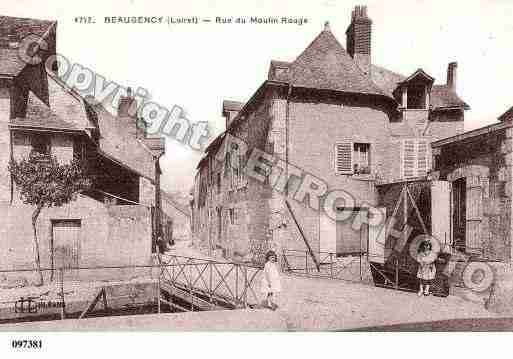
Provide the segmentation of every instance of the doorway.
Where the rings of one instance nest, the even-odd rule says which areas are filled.
[[[461,178],[453,181],[453,204],[453,248],[464,253],[466,248],[465,242],[466,234],[466,178]]]
[[[67,220],[52,220],[52,232],[51,255],[52,270],[75,268],[79,268],[80,248],[80,239],[81,221],[79,220],[69,219]]]
[[[337,208],[337,211],[344,211],[352,210],[352,213],[350,217],[344,220],[336,220],[336,257],[352,255],[359,255],[367,252],[368,238],[367,218],[368,214],[368,210],[365,208],[358,208]]]

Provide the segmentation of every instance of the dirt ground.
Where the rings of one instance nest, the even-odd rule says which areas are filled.
[[[276,300],[279,307],[275,313],[284,319],[289,330],[338,330],[408,323],[437,321],[455,319],[480,318],[493,318],[497,315],[488,311],[481,305],[467,301],[455,296],[450,296],[445,298],[430,296],[419,297],[414,293],[405,292],[338,280],[299,277],[291,275],[282,275],[282,291]],[[201,258],[205,257],[202,253],[189,246],[188,242],[183,242],[174,247],[168,254],[180,255]]]

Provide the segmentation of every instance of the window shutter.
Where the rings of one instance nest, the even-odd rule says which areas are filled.
[[[416,158],[415,154],[416,150],[415,141],[416,140],[407,139],[403,140],[402,153],[402,168],[403,178],[410,178],[416,176]]]
[[[423,176],[427,175],[427,172],[429,168],[429,145],[427,140],[418,140],[417,147],[417,176]]]
[[[353,142],[342,142],[336,144],[336,152],[335,160],[336,172],[338,174],[353,174],[353,160],[352,156],[353,150]]]

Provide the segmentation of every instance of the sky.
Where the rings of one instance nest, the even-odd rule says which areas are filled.
[[[322,30],[325,22],[329,20],[331,30],[343,46],[352,8],[356,5],[366,5],[373,23],[372,44],[372,62],[407,76],[420,67],[435,78],[435,83],[445,83],[448,62],[458,61],[458,94],[472,107],[466,114],[465,129],[469,130],[494,123],[497,117],[513,105],[510,86],[513,82],[512,60],[513,56],[513,2],[505,0],[471,1],[394,1],[374,0],[347,1],[327,0],[302,2],[285,0],[231,1],[210,0],[194,1],[120,0],[116,1],[94,0],[75,2],[64,0],[47,1],[17,0],[0,2],[0,15],[57,20],[57,51],[72,61],[92,69],[107,79],[132,88],[143,87],[149,91],[152,100],[170,109],[175,105],[182,107],[192,122],[209,121],[213,137],[225,129],[220,107],[224,98],[246,102],[266,79],[270,60],[293,61]],[[105,24],[104,16],[183,16],[216,17],[267,16],[307,18],[307,24],[218,24],[214,22],[201,24]],[[160,160],[163,171],[162,185],[166,190],[188,192],[192,185],[196,166],[202,154],[168,137],[166,141],[166,155]],[[96,24],[81,24],[74,21],[76,16],[93,16]]]

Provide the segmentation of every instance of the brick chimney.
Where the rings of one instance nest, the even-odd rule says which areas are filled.
[[[367,6],[357,6],[352,10],[351,23],[346,31],[346,45],[348,53],[355,61],[361,70],[370,76],[371,66],[371,43],[372,21],[367,15]]]
[[[137,111],[137,102],[133,96],[132,91],[129,86],[127,89],[127,96],[122,96],[119,101],[118,108],[118,119],[126,124],[129,133],[135,137],[140,138],[144,137],[144,129],[140,129],[138,126]]]
[[[456,91],[457,87],[457,62],[452,62],[448,64],[447,73],[447,86],[454,91]]]

